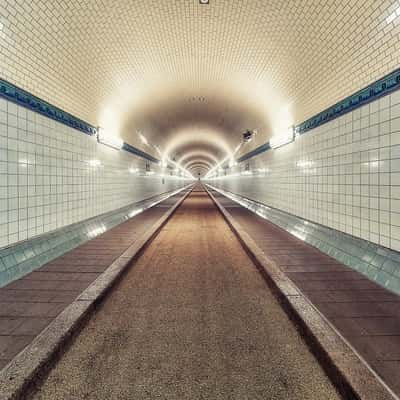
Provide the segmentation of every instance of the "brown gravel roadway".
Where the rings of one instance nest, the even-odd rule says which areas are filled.
[[[214,399],[310,399],[327,400],[340,398],[327,377],[308,349],[237,240],[208,196],[204,191],[197,190],[192,193],[108,298],[50,374],[35,399]]]

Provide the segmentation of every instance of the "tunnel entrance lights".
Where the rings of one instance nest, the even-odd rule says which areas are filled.
[[[280,147],[290,143],[294,141],[294,131],[293,127],[291,127],[287,129],[287,130],[284,134],[280,134],[278,135],[272,136],[269,142],[269,144],[272,149],[276,149]]]
[[[122,150],[121,149],[123,145],[123,140],[119,138],[105,133],[104,129],[98,126],[97,131],[97,141],[100,143],[118,150]]]

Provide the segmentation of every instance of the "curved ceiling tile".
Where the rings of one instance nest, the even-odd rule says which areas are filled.
[[[241,149],[241,153],[249,151],[277,132],[295,123],[299,123],[397,68],[400,63],[400,52],[387,54],[387,49],[395,47],[399,40],[395,24],[386,22],[393,2],[354,0],[350,2],[337,2],[331,7],[320,1],[248,0],[244,1],[216,0],[205,6],[197,0],[134,0],[68,0],[68,7],[59,7],[57,2],[30,0],[25,8],[20,6],[17,17],[9,12],[0,15],[1,37],[0,70],[4,79],[27,90],[60,108],[96,126],[100,125],[108,132],[158,157],[154,145],[174,156],[182,156],[183,146],[190,142],[196,147],[199,138],[218,147],[214,157],[222,158],[235,148],[244,129],[258,129],[256,138]],[[137,131],[142,131],[151,145],[140,142]],[[380,38],[379,46],[361,38]],[[369,56],[374,62],[364,66]]]
[[[210,147],[196,146],[190,145],[190,147],[182,150],[178,153],[181,155],[177,158],[177,162],[182,165],[185,165],[189,161],[196,158],[204,158],[208,160],[213,164],[218,163],[219,159],[219,153],[218,149],[208,148]]]
[[[190,167],[187,169],[190,171],[198,169],[202,169],[207,170],[210,168],[206,165],[201,163],[197,163],[195,164],[194,164]]]
[[[188,161],[184,164],[183,165],[182,164],[183,168],[188,168],[195,163],[202,163],[210,168],[212,168],[215,164],[208,159],[206,158],[198,157],[200,158],[194,158]]]
[[[192,166],[189,170],[194,177],[201,177],[205,175],[209,169],[206,167],[202,165],[195,165],[197,166]]]
[[[194,160],[192,161],[183,168],[188,169],[189,169],[197,165],[201,165],[207,168],[208,169],[212,168],[213,165],[206,161],[202,160]]]
[[[259,105],[255,105],[241,93],[210,84],[201,90],[200,96],[194,91],[183,88],[178,90],[174,84],[170,89],[163,87],[166,92],[155,96],[150,96],[149,100],[142,99],[142,103],[128,112],[122,131],[123,138],[128,142],[142,145],[137,142],[139,131],[151,143],[156,143],[170,157],[182,157],[189,148],[199,148],[203,146],[216,147],[214,153],[217,158],[221,158],[232,152],[241,140],[242,134],[246,129],[256,129],[260,134],[260,140],[264,141],[268,139],[270,131],[267,117]]]

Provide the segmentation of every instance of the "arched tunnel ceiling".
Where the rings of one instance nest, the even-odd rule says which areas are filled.
[[[400,63],[399,26],[386,20],[396,7],[397,1],[378,0],[327,1],[313,0],[210,0],[208,5],[203,5],[197,0],[38,0],[22,1],[17,8],[12,0],[3,0],[0,4],[0,76],[63,109],[122,138],[127,142],[159,157],[155,148],[140,142],[138,132],[142,133],[151,144],[157,145],[163,154],[184,161],[187,154],[192,154],[188,161],[220,160],[238,145],[242,129],[258,129],[256,139],[241,149],[243,153],[266,141],[274,133],[307,118],[391,71]]]

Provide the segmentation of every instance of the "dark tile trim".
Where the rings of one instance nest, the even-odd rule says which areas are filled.
[[[36,96],[0,78],[0,98],[3,98],[16,104],[63,124],[78,130],[88,135],[93,136],[97,134],[97,127],[94,126],[64,111],[57,107],[52,105]],[[124,142],[122,149],[154,163],[159,163],[160,161],[151,155],[144,152],[129,144]]]
[[[12,102],[36,112],[56,121],[81,131],[89,135],[95,135],[97,131],[95,127],[84,121],[54,106],[39,98],[16,86],[10,83],[0,79],[0,96]]]

